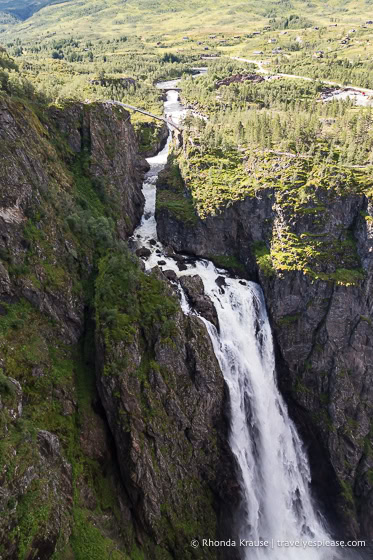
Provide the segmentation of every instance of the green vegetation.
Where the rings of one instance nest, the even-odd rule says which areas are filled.
[[[245,269],[243,265],[239,261],[235,256],[215,255],[211,254],[207,256],[215,265],[216,267],[225,269],[231,271],[236,274],[239,275],[239,274],[244,275],[245,273]]]
[[[350,511],[355,509],[355,504],[353,488],[352,489],[351,483],[348,482],[340,479],[341,488],[342,494],[346,504],[346,508]]]
[[[23,560],[29,556],[34,537],[42,535],[46,528],[52,508],[63,507],[62,531],[69,522],[69,503],[63,504],[69,497],[69,488],[64,488],[58,496],[54,489],[56,482],[61,483],[61,472],[46,471],[37,450],[37,435],[40,430],[47,430],[58,437],[61,444],[61,453],[73,467],[73,509],[74,515],[73,532],[70,545],[75,560],[91,557],[103,560],[114,558],[125,560],[130,558],[119,550],[123,545],[108,536],[113,533],[102,524],[102,513],[106,519],[120,515],[113,483],[113,470],[109,465],[103,475],[102,465],[84,455],[81,446],[81,434],[86,424],[94,425],[94,413],[90,404],[96,399],[94,364],[91,359],[95,351],[88,333],[82,344],[75,346],[67,345],[60,339],[59,325],[46,317],[24,300],[16,304],[6,304],[6,312],[0,322],[0,348],[3,359],[2,365],[7,374],[0,373],[0,390],[3,406],[0,417],[1,442],[0,449],[0,468],[5,477],[5,485],[15,484],[26,475],[31,466],[39,473],[29,486],[26,493],[8,510],[9,520],[16,526],[9,538],[14,542],[18,542],[19,559]],[[22,417],[15,420],[8,413],[20,399],[18,386],[9,377],[19,381],[23,390],[23,408]],[[95,497],[97,505],[94,511],[85,509],[80,491],[88,486]],[[54,555],[55,560],[70,558],[66,551]],[[53,468],[61,468],[54,461]]]
[[[248,80],[218,87],[217,84],[223,77],[247,75],[248,68],[241,63],[224,60],[212,64],[208,74],[196,80],[185,78],[182,83],[183,95],[186,100],[209,114],[209,122],[190,117],[187,122],[188,135],[192,134],[201,149],[221,147],[225,150],[249,147],[257,151],[287,153],[304,158],[317,158],[326,162],[346,165],[369,166],[373,164],[372,108],[355,109],[351,99],[322,103],[320,94],[325,87],[319,81],[310,82],[286,78],[259,82]]]
[[[5,511],[10,528],[5,546],[15,546],[20,560],[24,560],[34,554],[38,542],[43,542],[44,535],[53,546],[54,530],[61,534],[53,560],[88,558],[133,560],[138,552],[126,523],[119,529],[121,517],[116,487],[119,476],[114,466],[90,457],[83,442],[99,422],[91,404],[97,401],[94,357],[96,352],[92,322],[87,320],[82,341],[72,344],[70,340],[71,333],[64,323],[63,313],[76,307],[77,318],[71,318],[77,329],[85,305],[87,316],[94,314],[95,278],[104,267],[106,258],[105,278],[109,282],[104,295],[100,292],[100,302],[110,303],[110,273],[120,273],[114,266],[122,257],[130,275],[134,274],[137,284],[126,286],[142,293],[125,293],[125,286],[121,283],[123,300],[134,298],[138,306],[135,317],[143,317],[142,327],[150,333],[159,320],[161,336],[169,337],[173,329],[171,317],[177,303],[165,294],[163,284],[155,278],[146,276],[123,244],[119,242],[116,227],[118,216],[117,194],[91,175],[91,147],[86,144],[80,154],[73,153],[40,98],[27,99],[25,91],[21,94],[22,101],[5,99],[10,111],[27,129],[27,139],[18,141],[17,150],[24,150],[33,162],[42,162],[45,176],[34,185],[26,212],[27,218],[20,227],[23,242],[22,251],[1,250],[1,262],[11,277],[12,286],[32,285],[33,300],[41,306],[43,301],[58,301],[50,312],[23,299],[1,304],[0,327],[0,352],[2,357],[0,373],[0,471],[4,488],[17,488],[32,473],[31,481],[19,499],[13,497],[6,506]],[[41,429],[58,437],[59,451],[45,459],[41,450]],[[4,141],[4,152],[11,157],[15,145]],[[51,528],[50,522],[56,518],[61,525]],[[68,544],[65,537],[70,534],[70,526],[74,530]],[[22,417],[17,414],[22,399]],[[4,55],[4,59],[9,66],[13,63]],[[67,105],[65,117],[73,106]],[[70,464],[72,469],[72,488],[70,482]],[[85,111],[95,111],[95,105]],[[18,70],[8,67],[6,71]]]
[[[286,315],[280,319],[279,320],[279,324],[282,325],[286,325],[284,326],[290,325],[297,322],[299,320],[300,316],[300,315],[298,312],[297,314],[291,315]],[[298,385],[297,390],[300,390]],[[307,389],[305,388],[305,390],[309,390]]]
[[[71,541],[71,545],[74,555],[74,560],[85,560],[89,558],[93,560],[111,559],[116,560],[129,560],[129,556],[119,551],[114,543],[109,539],[104,537],[101,532],[97,529],[84,511],[80,509],[76,509],[74,513],[74,526]]]
[[[191,226],[197,222],[197,215],[191,198],[187,190],[182,176],[180,172],[180,166],[172,154],[169,158],[167,166],[159,175],[157,182],[158,188],[156,206],[158,210],[165,208],[177,219],[182,221]],[[161,187],[167,185],[167,189]]]
[[[159,146],[159,141],[163,134],[165,125],[159,121],[154,120],[149,123],[149,117],[140,113],[133,113],[131,117],[131,121],[137,134],[139,145],[139,152],[147,158],[149,153],[152,153],[155,147]]]
[[[258,242],[254,244],[254,252],[259,269],[260,269],[265,276],[270,277],[274,275],[275,271],[272,262],[271,256],[271,252],[264,242]]]
[[[250,180],[244,167],[243,156],[234,150],[224,151],[220,148],[207,150],[202,142],[200,151],[195,142],[193,147],[188,147],[188,151],[179,153],[179,162],[185,183],[192,196],[194,205],[200,217],[216,214],[222,208],[230,205],[234,202],[244,198],[250,190]]]
[[[319,0],[309,3],[299,0],[278,3],[274,0],[268,0],[264,3],[256,0],[243,4],[241,0],[234,0],[228,5],[222,0],[206,0],[202,6],[197,0],[191,0],[187,5],[180,0],[159,0],[155,2],[148,0],[129,0],[124,4],[118,0],[98,1],[92,6],[88,3],[69,2],[46,7],[29,19],[26,24],[19,24],[13,32],[11,25],[8,33],[24,33],[26,37],[36,39],[55,32],[57,36],[74,36],[72,21],[79,27],[80,33],[93,40],[122,34],[131,35],[143,34],[148,39],[168,41],[187,35],[190,40],[212,32],[248,33],[269,22],[273,29],[286,29],[307,27],[311,21],[314,25],[333,21],[344,21],[351,23],[361,20],[361,13],[368,17],[372,15],[372,7],[363,0],[347,0],[342,4],[336,0],[330,0],[326,3]],[[0,9],[15,13],[21,17],[26,17],[41,6],[53,3],[47,0],[32,3],[31,6],[23,0],[17,3],[17,8],[7,0],[1,0]]]
[[[136,329],[141,326],[150,340],[155,326],[159,331],[159,335],[164,339],[171,338],[173,327],[172,318],[178,308],[177,300],[167,295],[166,286],[155,275],[146,275],[142,272],[136,259],[123,249],[122,251],[107,255],[99,261],[99,272],[96,282],[96,291],[95,302],[97,326],[105,336],[106,344],[110,346],[111,342],[130,341],[136,333]]]
[[[195,80],[186,77],[182,82],[185,99],[209,116],[208,121],[190,115],[185,121],[184,148],[178,152],[178,163],[195,208],[202,219],[220,212],[234,203],[247,197],[260,197],[262,192],[281,208],[286,217],[296,217],[303,230],[301,235],[285,224],[275,228],[267,244],[261,243],[253,248],[259,268],[265,276],[270,277],[281,271],[299,270],[315,279],[346,285],[356,285],[364,279],[354,239],[349,232],[341,230],[329,236],[324,229],[326,206],[337,197],[366,194],[371,197],[372,141],[372,108],[356,109],[349,100],[326,104],[319,101],[321,84],[287,79],[272,81],[234,81],[228,85],[216,85],[224,78],[244,76],[242,63],[221,60],[211,64],[209,73]]]
[[[158,560],[169,558],[167,549],[147,543],[139,550],[132,530],[113,531],[121,521],[116,489],[117,472],[112,467],[88,456],[81,447],[86,425],[94,426],[96,415],[91,404],[97,400],[95,377],[95,335],[101,337],[108,354],[105,372],[117,382],[127,365],[127,347],[138,337],[143,359],[129,377],[139,388],[141,419],[162,435],[170,431],[170,419],[162,403],[156,400],[149,382],[150,374],[160,374],[169,392],[175,390],[174,374],[156,363],[152,346],[158,340],[167,347],[175,344],[177,301],[156,275],[146,275],[118,237],[117,224],[120,213],[117,193],[102,179],[92,179],[90,145],[76,155],[50,116],[58,107],[73,111],[75,101],[87,101],[77,128],[81,128],[98,100],[118,100],[162,115],[163,97],[154,82],[181,77],[184,101],[208,117],[208,121],[190,116],[185,119],[184,145],[173,153],[160,179],[157,209],[165,209],[192,229],[200,218],[214,215],[246,197],[268,197],[281,211],[283,222],[268,225],[268,240],[252,245],[262,279],[298,270],[313,279],[347,286],[360,284],[364,279],[353,231],[340,226],[328,233],[325,213],[330,202],[357,194],[372,197],[373,127],[371,107],[358,108],[351,100],[323,102],[326,89],[321,79],[373,88],[371,29],[361,23],[373,15],[373,4],[362,0],[293,2],[225,1],[114,0],[90,2],[18,1],[1,0],[0,97],[6,104],[11,97],[15,123],[26,123],[33,134],[1,146],[6,158],[17,148],[39,163],[47,178],[35,181],[25,223],[19,227],[24,248],[18,253],[1,248],[0,257],[13,285],[42,303],[41,295],[69,301],[74,309],[89,316],[83,339],[73,345],[65,332],[73,321],[61,306],[61,315],[48,316],[48,300],[42,311],[22,298],[1,305],[0,326],[0,474],[6,488],[21,482],[32,465],[36,475],[21,498],[10,500],[5,509],[10,521],[9,542],[17,545],[19,560],[32,556],[34,540],[46,530],[53,508],[62,507],[60,535],[72,533],[69,543],[59,542],[53,560],[143,560],[147,549]],[[183,479],[179,490],[199,497],[200,518],[187,513],[175,517],[171,504],[163,504],[161,526],[168,545],[194,537],[203,523],[215,534],[212,498],[194,479]],[[39,451],[39,430],[47,430],[58,437],[62,457],[72,466],[72,488],[55,489],[59,465],[46,468]],[[142,115],[131,116],[143,155],[147,153],[161,137],[162,125]],[[285,78],[261,80],[255,64],[230,60],[232,56],[259,57],[267,70],[312,77],[312,81]],[[242,275],[243,267],[235,257],[209,255],[216,265]],[[329,430],[333,428],[323,396],[318,421]],[[103,155],[111,161],[115,152],[114,140],[107,133]],[[192,66],[208,65],[208,75],[192,80]],[[296,328],[298,313],[280,318],[280,325]],[[120,410],[124,433],[132,424],[131,414]],[[341,488],[346,502],[353,505],[353,494],[347,482]],[[200,60],[205,54],[228,56],[217,61]],[[309,389],[298,380],[295,390],[306,396]],[[21,383],[23,411],[18,415]],[[154,471],[160,469],[153,452]],[[232,77],[229,85],[217,83]]]
[[[57,3],[56,0],[34,0],[30,2],[26,0],[18,0],[15,2],[11,2],[8,0],[0,0],[0,11],[4,11],[6,13],[14,14],[15,18],[25,19],[33,15],[32,14],[46,6],[52,4]]]

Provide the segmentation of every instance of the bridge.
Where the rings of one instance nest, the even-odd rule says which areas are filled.
[[[172,118],[165,117],[157,115],[155,115],[142,109],[135,107],[134,106],[117,101],[107,101],[108,104],[117,105],[118,105],[126,109],[132,110],[136,112],[138,112],[155,119],[161,121],[165,122],[167,125],[175,129],[180,133],[182,132],[182,127],[181,129],[180,125],[176,125],[172,119]]]

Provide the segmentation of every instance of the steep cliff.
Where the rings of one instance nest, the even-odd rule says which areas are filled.
[[[224,381],[213,351],[211,342],[203,323],[197,317],[187,317],[181,312],[176,295],[166,285],[160,271],[146,277],[140,273],[137,263],[129,256],[108,256],[101,264],[96,289],[98,373],[99,391],[115,441],[123,480],[133,506],[141,541],[146,534],[153,536],[159,546],[149,557],[160,558],[216,558],[216,550],[202,551],[193,549],[189,542],[198,535],[216,535],[218,523],[222,522],[234,500],[238,500],[238,491],[232,472],[234,468],[227,443],[227,426],[224,413],[225,403]]]
[[[169,134],[168,128],[166,124],[147,117],[146,117],[138,112],[132,119],[134,127],[137,137],[139,146],[139,150],[142,156],[147,158],[155,156],[165,145]]]
[[[0,556],[9,559],[42,558],[87,560],[174,557],[192,535],[214,533],[219,519],[219,502],[232,485],[232,467],[226,445],[226,427],[223,413],[224,383],[203,324],[183,316],[165,278],[144,275],[135,258],[129,255],[125,242],[140,219],[143,210],[142,179],[148,164],[138,153],[137,139],[125,110],[106,104],[68,104],[61,108],[48,108],[23,101],[0,97],[0,353]]]
[[[171,159],[168,168],[160,178],[157,205],[158,233],[162,241],[177,251],[211,258],[219,265],[260,283],[264,291],[276,341],[279,384],[287,399],[290,411],[298,426],[309,450],[315,492],[322,499],[336,530],[343,534],[372,538],[373,495],[372,354],[373,319],[372,314],[372,265],[373,219],[372,208],[364,177],[348,171],[332,173],[324,182],[299,176],[293,163],[278,157],[272,164],[275,175],[283,168],[290,177],[289,181],[262,188],[225,207],[215,215],[200,219],[194,210],[191,195]]]
[[[1,389],[1,497],[3,514],[0,523],[0,549],[5,558],[51,557],[55,551],[71,546],[76,558],[87,554],[88,536],[96,543],[99,555],[110,546],[112,536],[105,528],[101,533],[94,526],[104,526],[105,518],[115,520],[114,498],[120,480],[111,464],[113,453],[109,433],[96,397],[89,319],[90,291],[99,247],[102,251],[112,236],[124,237],[133,229],[142,212],[141,180],[146,163],[137,156],[134,134],[128,122],[128,115],[110,107],[74,105],[48,111],[19,101],[1,98],[0,117],[1,158],[0,171],[1,199],[0,221],[1,257],[0,269]],[[117,206],[126,218],[115,222],[113,210]],[[108,138],[118,138],[118,144],[108,144]]]

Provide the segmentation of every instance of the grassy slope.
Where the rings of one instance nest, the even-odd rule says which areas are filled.
[[[299,0],[285,1],[280,3],[273,0],[232,0],[228,3],[224,0],[206,0],[202,3],[196,0],[191,0],[186,3],[180,0],[129,0],[125,3],[121,0],[99,0],[82,2],[78,0],[73,0],[66,3],[48,6],[39,11],[26,21],[12,27],[12,31],[25,39],[36,39],[54,32],[58,36],[78,35],[94,38],[100,36],[110,37],[122,34],[140,34],[144,36],[167,36],[177,38],[185,34],[195,37],[211,32],[220,32],[233,33],[249,31],[268,22],[268,18],[275,16],[279,17],[291,14],[299,14],[310,19],[315,24],[327,23],[333,20],[355,24],[373,16],[373,6],[369,0],[345,0],[342,7],[340,0],[315,0],[311,3],[307,0]],[[8,2],[0,0],[0,9]]]

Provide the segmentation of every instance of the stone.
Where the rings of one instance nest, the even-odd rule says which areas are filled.
[[[136,250],[136,255],[139,257],[144,258],[148,258],[151,254],[151,250],[145,247],[142,247]]]
[[[223,294],[224,292],[224,291],[223,287],[226,286],[226,281],[225,277],[221,276],[218,276],[215,280],[215,282],[218,286],[220,289]]]
[[[179,270],[180,271],[184,271],[188,269],[188,268],[185,264],[181,262],[177,262],[176,265]]]
[[[205,294],[203,282],[199,275],[195,275],[193,276],[184,276],[180,277],[180,282],[187,296],[188,301],[197,313],[209,321],[219,330],[219,321],[215,307],[209,296]]]
[[[176,272],[172,270],[168,269],[169,270],[164,270],[163,273],[165,277],[174,282],[177,282],[178,277],[177,276]]]
[[[203,322],[197,316],[186,316],[179,307],[169,320],[172,325],[170,339],[166,339],[161,317],[153,317],[151,333],[146,334],[142,328],[136,326],[133,338],[124,345],[119,340],[113,343],[109,352],[104,332],[98,333],[100,364],[98,372],[98,389],[115,442],[123,483],[133,505],[133,514],[141,526],[177,558],[184,558],[187,539],[176,529],[181,519],[197,519],[201,534],[205,534],[211,522],[218,523],[226,516],[231,517],[233,504],[239,494],[231,494],[234,464],[227,441],[228,425],[225,414],[226,400],[224,380],[214,353],[211,341]],[[196,297],[204,298],[200,291],[201,278],[195,278],[191,283],[198,285]],[[120,366],[111,371],[110,364],[115,355],[119,361]],[[206,500],[206,491],[217,501],[213,508]],[[169,521],[165,532],[161,522],[166,510]],[[191,497],[188,479],[199,490]],[[143,350],[144,346],[152,357],[150,362],[144,359]],[[166,283],[163,274],[155,270],[158,279]],[[221,519],[217,519],[215,507],[221,512]]]

